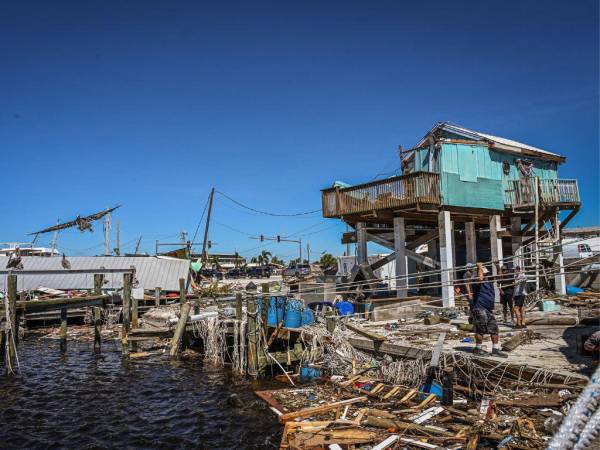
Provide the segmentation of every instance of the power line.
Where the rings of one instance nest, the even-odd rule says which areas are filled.
[[[214,191],[218,193],[227,199],[241,207],[260,214],[272,216],[277,217],[293,217],[314,214],[319,212],[323,209],[320,208],[316,210],[309,211],[289,214],[275,213],[270,212],[256,209],[248,206],[234,199],[228,195],[220,191]]]

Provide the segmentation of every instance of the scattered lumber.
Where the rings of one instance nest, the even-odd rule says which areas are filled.
[[[387,337],[371,331],[365,329],[359,326],[348,323],[345,323],[345,326],[352,331],[373,341],[381,342],[386,340]]]
[[[528,341],[530,337],[529,332],[525,331],[516,334],[507,340],[502,344],[502,350],[508,352],[512,351],[522,344]]]
[[[447,430],[437,427],[422,425],[404,421],[381,418],[370,415],[363,422],[364,425],[386,429],[394,429],[399,432],[402,431],[414,431],[422,433],[451,437],[453,434]]]
[[[295,412],[284,414],[279,417],[280,423],[285,423],[291,420],[298,418],[304,418],[336,409],[341,406],[343,406],[366,401],[368,398],[363,396],[341,401],[309,408],[303,409]]]

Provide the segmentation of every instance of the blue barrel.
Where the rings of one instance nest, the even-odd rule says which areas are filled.
[[[302,313],[301,325],[304,326],[309,326],[313,324],[314,324],[315,320],[314,312],[309,308],[304,308],[303,312]]]
[[[285,309],[285,318],[284,324],[286,328],[299,328],[302,323],[302,318],[303,304],[300,300],[294,299],[290,299],[287,303]]]
[[[335,304],[336,308],[337,309],[340,316],[343,316],[350,315],[354,314],[354,305],[350,302],[346,301],[342,301]]]
[[[269,302],[269,307],[267,317],[267,321],[269,326],[277,326],[280,321],[284,320],[285,310],[285,297],[281,296],[271,296]]]
[[[280,321],[284,320],[285,310],[285,297],[281,296],[271,296],[269,299],[267,315],[267,322],[268,326],[277,326]],[[259,317],[262,313],[262,299],[259,299],[257,307]]]

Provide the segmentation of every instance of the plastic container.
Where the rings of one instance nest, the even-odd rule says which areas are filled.
[[[314,324],[315,320],[314,312],[309,308],[305,308],[302,312],[302,316],[301,323],[302,326],[309,326],[313,324]]]
[[[572,285],[567,285],[566,288],[566,294],[570,296],[572,295],[576,295],[584,291],[583,289]]]
[[[342,316],[350,315],[354,314],[354,305],[350,302],[346,301],[342,301],[337,303],[336,304],[335,306],[338,311],[339,315]]]
[[[304,308],[303,304],[300,300],[294,299],[289,299],[285,307],[285,311],[284,326],[287,328],[299,328],[302,323],[302,312]]]
[[[430,382],[432,383],[427,383],[421,386],[420,390],[422,393],[429,394],[434,394],[438,397],[441,398],[443,394],[442,387],[438,382],[434,381]],[[426,395],[422,395],[422,397],[426,397]]]
[[[543,300],[543,305],[542,310],[546,312],[556,311],[555,310],[556,303],[552,300],[545,300],[544,302]]]
[[[320,368],[312,367],[311,367],[307,365],[303,365],[300,369],[300,379],[303,381],[311,381],[322,376],[322,372]]]
[[[268,326],[277,326],[280,321],[284,320],[285,314],[285,297],[281,296],[271,296],[269,299],[267,315],[267,322]],[[259,315],[263,314],[262,313],[262,300],[259,300],[257,304],[257,310]]]

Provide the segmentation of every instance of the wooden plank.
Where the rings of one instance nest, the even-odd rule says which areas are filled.
[[[308,417],[335,409],[339,406],[343,406],[366,401],[368,397],[357,397],[355,398],[341,401],[323,405],[312,407],[306,408],[295,412],[284,414],[279,417],[280,423],[285,423],[291,420],[298,418],[304,418]]]
[[[375,332],[372,332],[361,327],[348,322],[344,324],[347,328],[373,341],[382,342],[388,338]]]

